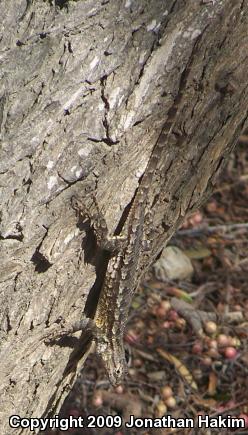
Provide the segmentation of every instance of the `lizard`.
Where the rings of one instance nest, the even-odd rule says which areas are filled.
[[[82,216],[90,219],[99,247],[111,253],[106,272],[100,292],[99,298],[93,319],[85,318],[73,325],[71,330],[66,329],[61,331],[63,335],[87,328],[91,329],[96,345],[96,353],[100,356],[110,381],[112,385],[117,385],[121,383],[127,370],[126,368],[125,353],[123,339],[124,332],[132,299],[137,286],[137,281],[136,277],[139,263],[140,253],[143,243],[143,229],[147,202],[147,198],[152,178],[154,172],[161,154],[161,149],[164,145],[164,140],[159,140],[151,155],[148,165],[143,175],[142,182],[138,188],[121,235],[109,237],[106,222],[95,201],[93,209],[98,210],[92,213],[85,209],[83,200],[77,196],[72,196],[72,202],[73,208],[79,212]]]
[[[50,333],[46,338],[50,341],[61,336],[68,335],[80,330],[90,329],[96,345],[96,352],[102,361],[111,384],[115,386],[121,383],[127,371],[123,338],[125,328],[132,299],[137,286],[137,281],[136,277],[143,240],[143,230],[146,208],[147,197],[153,174],[160,156],[164,141],[159,140],[151,155],[148,165],[143,176],[141,185],[139,186],[121,235],[109,237],[106,222],[98,207],[97,202],[93,200],[94,206],[87,210],[84,204],[85,200],[75,195],[71,198],[72,206],[84,219],[88,218],[95,234],[97,242],[100,248],[110,253],[105,276],[101,288],[99,297],[93,318],[85,317],[72,325],[62,324],[62,330]]]
[[[143,243],[143,233],[148,194],[154,172],[166,142],[163,133],[160,137],[153,150],[130,210],[124,230],[124,235],[109,238],[106,223],[100,211],[93,213],[85,209],[84,200],[76,196],[72,196],[72,205],[83,217],[89,218],[100,248],[110,252],[110,256],[100,292],[95,313],[93,318],[83,317],[80,321],[68,326],[65,324],[59,333],[55,333],[49,337],[49,341],[55,337],[71,334],[79,330],[90,329],[96,345],[96,352],[102,361],[111,384],[115,386],[121,383],[127,371],[123,338],[125,328],[132,299],[138,284],[136,276],[139,264],[140,253]],[[168,131],[172,125],[171,121],[167,120]]]
[[[154,175],[159,161],[170,138],[176,123],[178,111],[191,67],[193,56],[191,54],[191,60],[182,73],[177,95],[172,106],[167,113],[167,119],[153,148],[145,170],[139,181],[139,185],[135,192],[127,218],[123,226],[125,236],[117,236],[109,237],[106,223],[103,216],[99,211],[92,216],[90,211],[85,209],[83,200],[76,196],[72,197],[72,206],[83,216],[89,218],[96,237],[97,243],[105,250],[110,252],[105,275],[101,287],[94,315],[90,318],[85,318],[68,328],[61,331],[61,335],[66,335],[90,327],[96,346],[96,353],[100,356],[110,381],[112,385],[118,385],[122,382],[126,372],[126,364],[123,338],[131,302],[139,281],[138,273],[140,257],[142,253],[145,218],[147,213],[148,196]]]

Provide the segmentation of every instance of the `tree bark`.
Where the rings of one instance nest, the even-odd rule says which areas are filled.
[[[44,1],[20,0],[13,2],[3,0],[0,5],[2,21],[1,38],[1,103],[0,107],[1,137],[0,177],[1,181],[1,347],[0,351],[1,433],[27,433],[19,429],[9,429],[8,417],[14,413],[24,417],[39,417],[59,408],[91,348],[79,339],[74,346],[47,345],[44,341],[46,330],[62,317],[72,322],[81,318],[89,292],[95,281],[94,262],[85,263],[85,251],[81,248],[86,229],[78,225],[78,219],[69,200],[75,192],[84,198],[94,191],[109,228],[112,233],[132,199],[153,147],[180,93],[182,98],[170,139],[165,145],[149,198],[153,219],[152,228],[147,223],[145,231],[151,242],[150,253],[141,258],[140,277],[153,261],[188,213],[200,205],[211,191],[218,175],[243,129],[248,125],[247,109],[248,105],[248,37],[247,0],[219,0],[206,2],[202,0],[155,0],[151,1],[113,0]],[[182,79],[187,70],[187,80]]]

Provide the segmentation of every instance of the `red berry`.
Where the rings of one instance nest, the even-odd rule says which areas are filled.
[[[228,336],[224,334],[220,334],[217,339],[217,340],[219,347],[227,347],[229,344],[229,340]]]
[[[193,346],[192,348],[192,352],[195,354],[201,354],[203,350],[203,346],[202,346],[201,342],[196,342]]]
[[[226,358],[231,360],[236,358],[237,354],[237,350],[235,348],[231,347],[227,347],[225,350],[224,354]]]
[[[173,321],[177,320],[179,316],[177,312],[175,310],[171,310],[168,312],[168,316],[169,320]]]

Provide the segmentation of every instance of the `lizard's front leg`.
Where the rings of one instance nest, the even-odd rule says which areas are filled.
[[[94,323],[92,319],[86,317],[81,320],[72,324],[71,323],[62,321],[58,324],[56,324],[47,329],[44,339],[45,343],[50,343],[63,337],[71,335],[76,332],[85,330],[90,329],[92,332],[94,328]]]
[[[108,335],[104,334],[102,330],[96,326],[92,319],[85,318],[73,324],[62,324],[49,328],[45,337],[45,343],[49,344],[54,341],[67,336],[71,335],[76,332],[84,330],[90,330],[96,345],[96,352],[98,356],[102,361],[104,367],[109,379],[110,383],[114,386],[121,384],[127,372],[124,346],[122,337],[114,337],[108,338]]]

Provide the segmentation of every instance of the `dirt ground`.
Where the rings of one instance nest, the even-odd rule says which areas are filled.
[[[113,416],[108,419],[101,418],[97,420],[99,427],[105,422],[103,428],[72,429],[67,432],[73,435],[110,434],[122,435],[133,434],[211,434],[248,433],[248,240],[248,136],[243,135],[217,186],[214,194],[205,206],[189,217],[171,241],[170,245],[177,246],[190,258],[194,271],[192,277],[183,281],[166,279],[162,282],[155,279],[153,268],[148,272],[133,301],[125,339],[129,372],[124,384],[117,388],[111,387],[101,366],[95,355],[89,356],[84,370],[63,406],[60,417],[76,416]],[[131,414],[138,418],[151,418],[161,420],[162,416],[178,419],[186,418],[194,422],[194,428],[135,428],[119,427],[119,416],[122,422],[129,421]],[[203,415],[226,422],[233,417],[243,417],[247,428],[235,430],[224,427],[199,428],[199,416]],[[117,428],[107,428],[113,421],[117,422]],[[51,433],[58,435],[66,432],[58,431]]]

